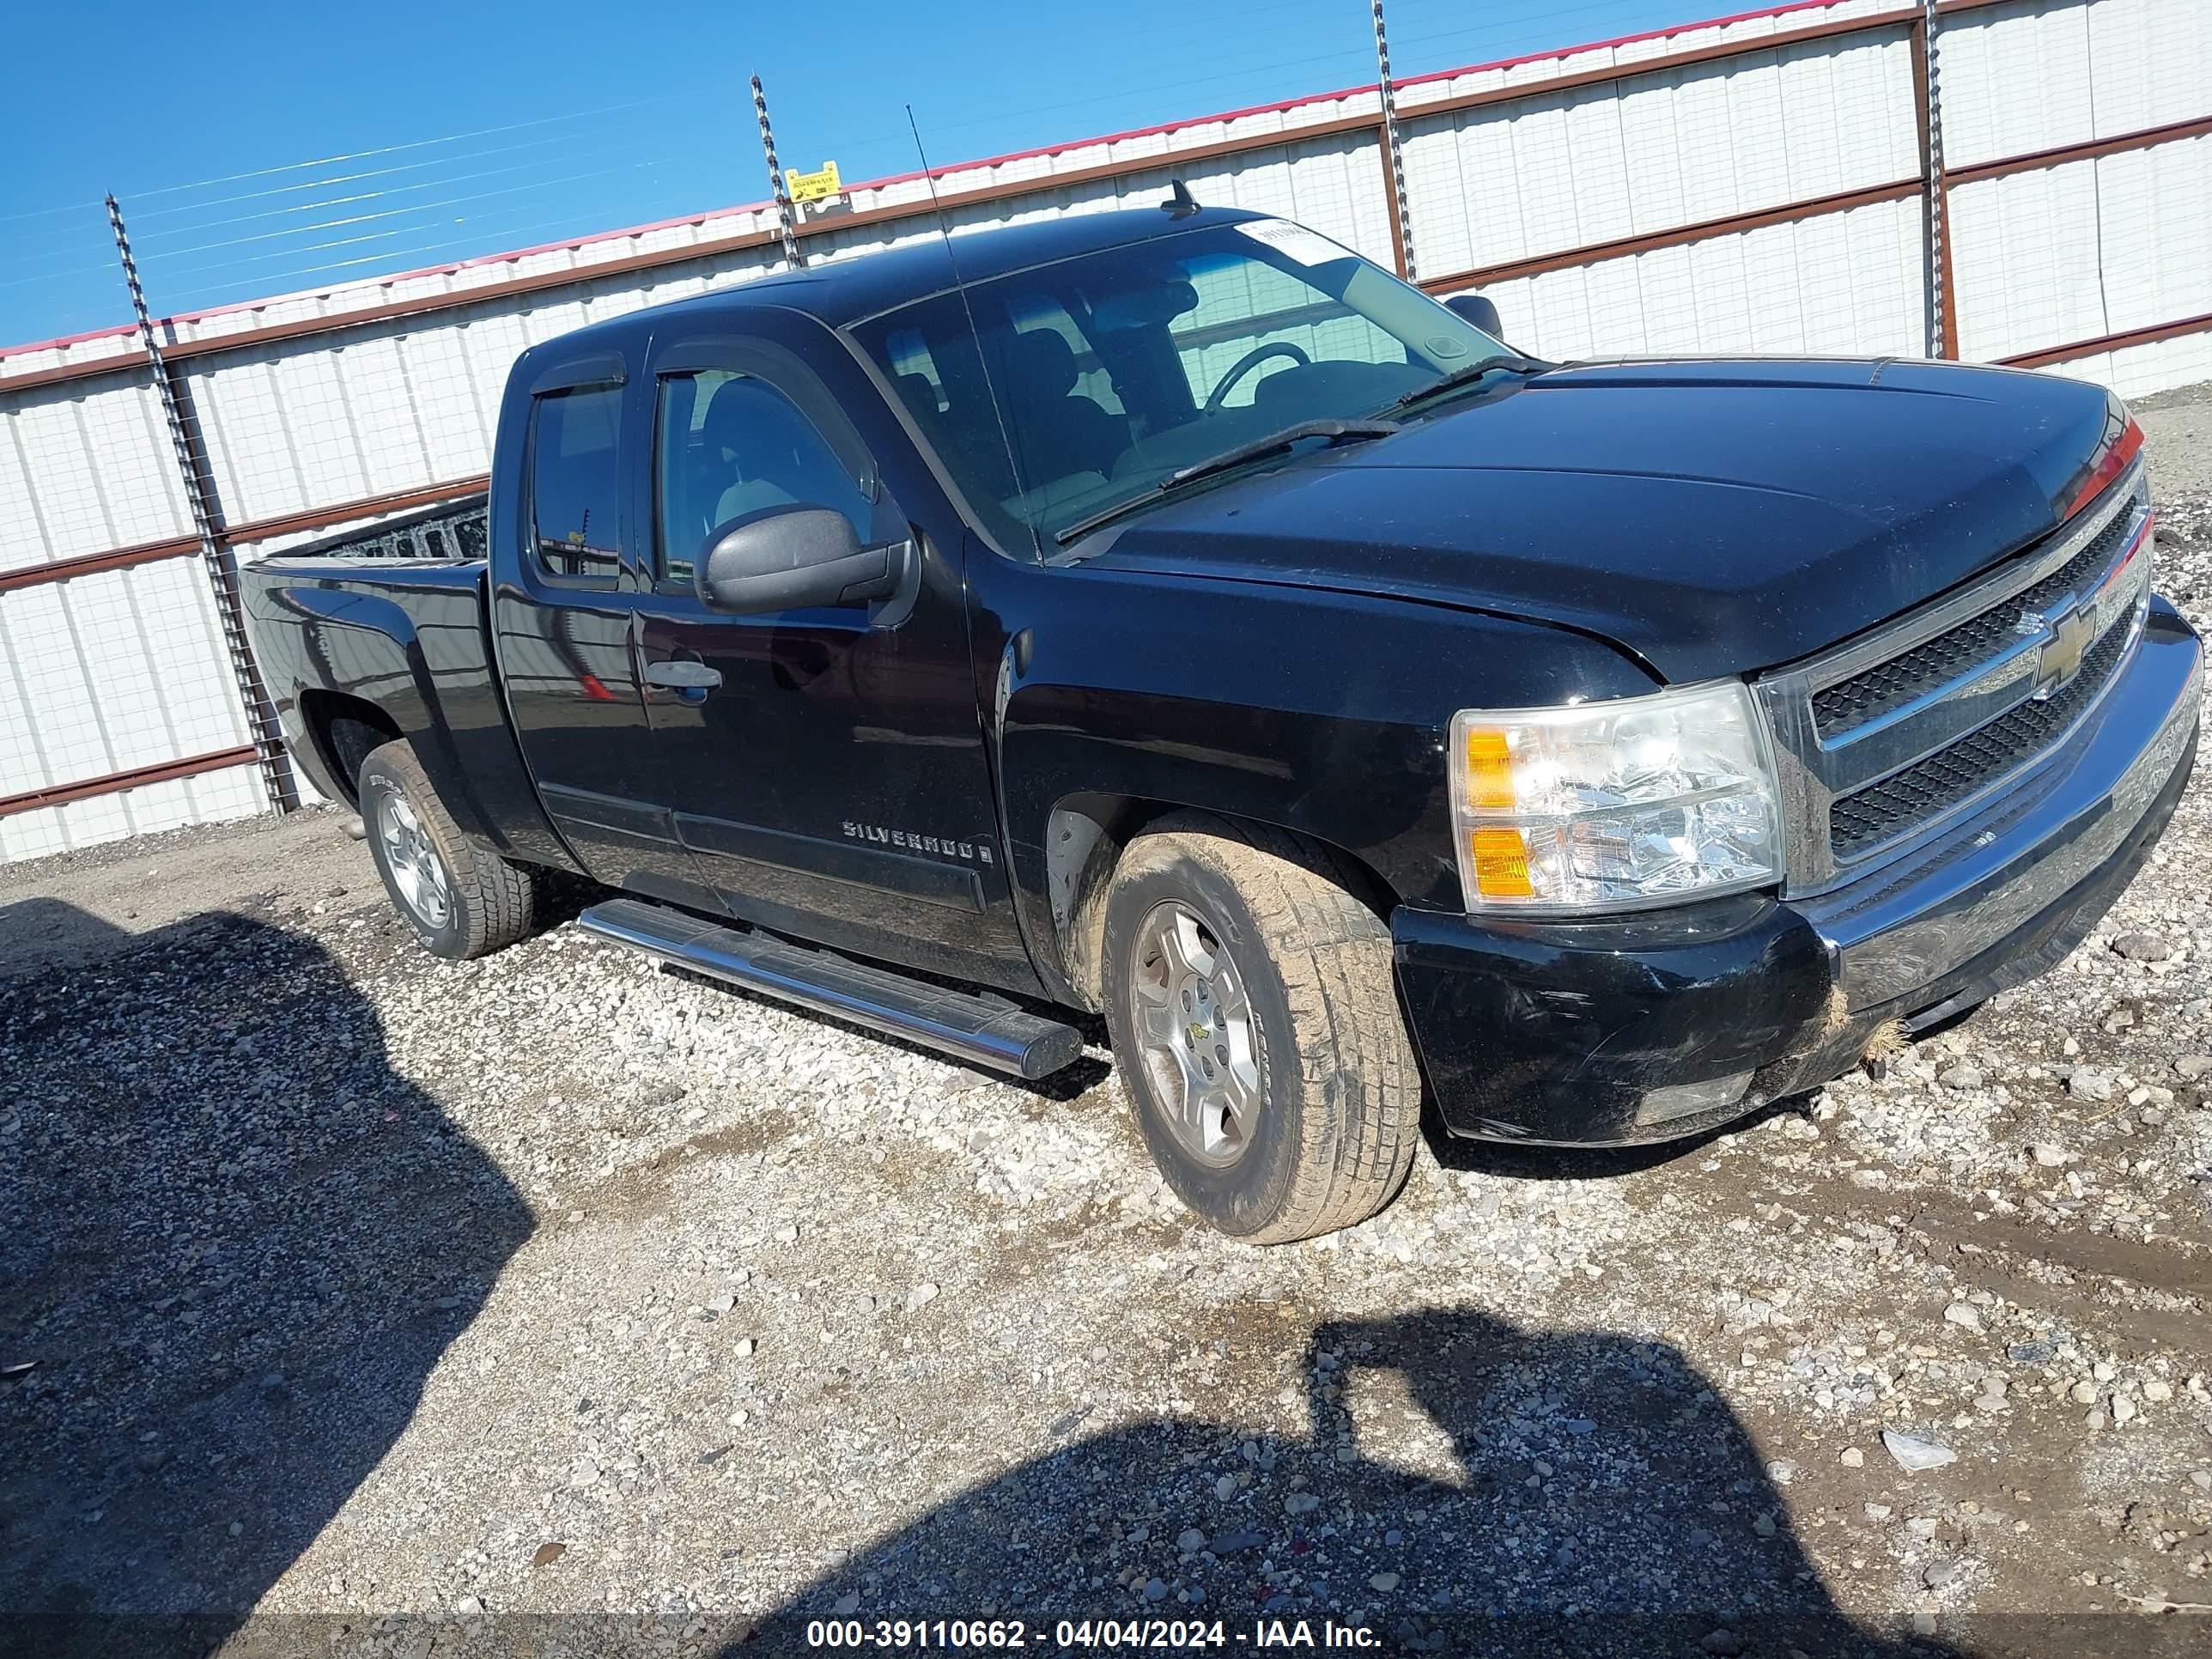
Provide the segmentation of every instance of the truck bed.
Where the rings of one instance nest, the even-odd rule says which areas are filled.
[[[315,690],[342,692],[382,704],[408,693],[408,683],[424,669],[434,685],[490,678],[484,599],[487,499],[481,495],[407,514],[257,560],[240,572],[251,625],[271,687],[279,692]]]
[[[462,826],[504,848],[503,820],[527,824],[538,816],[498,688],[487,621],[487,497],[477,495],[333,536],[252,562],[241,570],[243,597],[262,672],[290,739],[319,790],[349,795],[353,769],[381,732],[408,737]],[[487,790],[507,801],[497,813],[483,804]]]
[[[294,567],[304,561],[403,561],[449,563],[483,561],[488,551],[488,495],[482,492],[380,521],[372,527],[346,532],[269,556],[255,564]]]

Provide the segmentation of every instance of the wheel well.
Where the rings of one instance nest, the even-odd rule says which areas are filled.
[[[1157,821],[1176,812],[1194,810],[1181,804],[1122,795],[1086,793],[1064,798],[1049,816],[1046,838],[1048,895],[1062,970],[1086,1006],[1095,1011],[1103,1004],[1103,898],[1124,848]],[[1270,823],[1267,827],[1294,836],[1315,853],[1316,866],[1374,914],[1386,921],[1397,902],[1389,884],[1364,861],[1340,846]],[[1263,821],[1220,812],[1225,820],[1258,824]]]
[[[299,701],[301,717],[328,774],[350,805],[358,807],[357,778],[361,763],[372,750],[403,735],[394,720],[374,703],[343,693],[313,690],[302,692]]]

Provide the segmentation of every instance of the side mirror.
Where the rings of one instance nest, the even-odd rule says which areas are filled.
[[[793,504],[758,511],[716,527],[694,570],[698,599],[709,608],[732,614],[753,614],[813,607],[856,605],[889,596],[898,587],[905,543],[862,550],[851,522],[842,513],[817,506]]]
[[[1465,320],[1497,339],[1504,340],[1502,320],[1495,303],[1486,296],[1476,293],[1462,293],[1449,297],[1444,302],[1448,307]]]

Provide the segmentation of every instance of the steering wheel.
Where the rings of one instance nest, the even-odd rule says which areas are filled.
[[[1210,415],[1218,411],[1231,390],[1255,367],[1272,357],[1279,356],[1288,357],[1299,366],[1310,366],[1310,358],[1304,350],[1289,342],[1273,342],[1257,346],[1240,357],[1217,384],[1206,399],[1204,412]]]

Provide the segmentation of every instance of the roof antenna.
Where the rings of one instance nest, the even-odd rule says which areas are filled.
[[[1184,181],[1180,179],[1172,179],[1170,182],[1171,195],[1170,199],[1158,204],[1161,210],[1172,219],[1180,220],[1194,215],[1200,211],[1200,205],[1192,195]]]
[[[936,191],[934,180],[910,102],[905,106],[928,193],[945,249],[949,266],[966,316],[981,374],[1009,465],[1009,482],[1018,489],[1022,483],[1022,470],[1017,459],[1005,415],[1000,404],[988,360],[965,284],[958,270],[949,222]],[[1043,550],[1035,525],[1029,525],[1037,562],[1043,562]]]

